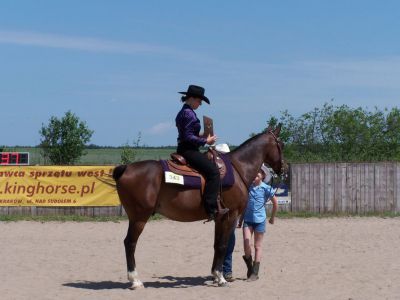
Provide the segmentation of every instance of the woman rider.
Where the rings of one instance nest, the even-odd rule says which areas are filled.
[[[181,109],[178,113],[175,120],[178,131],[178,141],[177,153],[183,156],[192,167],[200,172],[206,178],[205,187],[203,196],[205,208],[209,220],[215,220],[216,217],[227,213],[230,209],[218,209],[217,200],[220,183],[219,171],[217,167],[214,163],[207,159],[205,155],[199,151],[199,147],[203,146],[206,144],[210,145],[214,144],[217,139],[216,135],[204,137],[199,135],[201,127],[200,121],[194,111],[201,105],[203,100],[210,105],[209,99],[204,95],[205,89],[202,87],[190,84],[186,92],[178,92],[183,95],[180,100],[184,103]]]

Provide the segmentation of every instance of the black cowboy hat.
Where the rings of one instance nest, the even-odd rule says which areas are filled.
[[[194,85],[189,85],[189,86],[186,92],[180,92],[178,93],[183,94],[190,97],[190,96],[199,98],[206,102],[206,103],[210,104],[210,103],[209,99],[205,96],[204,95],[205,89],[202,87]]]

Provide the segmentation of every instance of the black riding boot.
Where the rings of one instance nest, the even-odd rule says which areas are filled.
[[[247,257],[244,255],[242,256],[244,261],[245,261],[247,268],[247,278],[249,278],[253,272],[252,258],[251,254],[249,257]]]
[[[254,281],[258,279],[259,279],[258,272],[259,274],[259,270],[260,262],[254,262],[253,266],[253,270],[248,280],[249,281]]]

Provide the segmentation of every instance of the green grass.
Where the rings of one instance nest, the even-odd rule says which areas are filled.
[[[121,159],[121,155],[122,149],[116,148],[103,148],[99,149],[86,149],[87,154],[83,155],[77,165],[115,165],[120,163]],[[140,148],[136,150],[137,160],[147,160],[152,159],[156,160],[169,158],[170,153],[175,152],[175,149],[169,148]],[[41,153],[41,149],[33,147],[6,147],[3,151],[10,151],[29,152],[31,165],[44,165],[48,164],[44,159]]]
[[[392,212],[371,212],[363,214],[349,213],[342,212],[334,213],[325,213],[301,212],[289,212],[281,211],[277,213],[276,217],[284,219],[299,218],[332,218],[355,217],[372,217],[389,218],[400,217],[400,213]]]
[[[98,217],[88,216],[66,215],[59,215],[37,216],[11,215],[0,215],[0,222],[8,222],[25,221],[48,222],[55,222],[53,221],[60,222],[114,222],[127,221],[128,219],[127,217],[117,216],[108,216]],[[150,218],[150,221],[160,220],[164,218],[160,214],[156,214]]]
[[[127,217],[115,216],[99,217],[68,215],[31,216],[15,215],[0,215],[0,222],[32,221],[41,222],[111,222],[115,222],[126,221],[129,219]],[[375,213],[360,214],[338,213],[326,213],[322,214],[306,212],[281,212],[283,211],[277,213],[277,218],[286,219],[301,218],[305,219],[310,218],[332,218],[355,217],[368,217],[391,218],[400,217],[400,213],[389,212]],[[150,218],[150,221],[153,221],[165,219],[164,217],[158,214],[156,214]]]

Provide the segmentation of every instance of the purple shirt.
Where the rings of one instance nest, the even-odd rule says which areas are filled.
[[[182,108],[177,115],[175,120],[176,122],[176,126],[178,130],[178,143],[185,143],[190,144],[196,147],[204,146],[206,143],[206,138],[199,137],[200,130],[201,128],[200,121],[197,116],[193,109],[188,105],[184,104]]]

